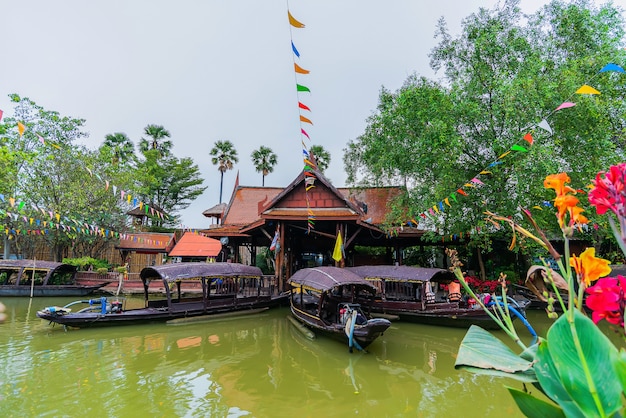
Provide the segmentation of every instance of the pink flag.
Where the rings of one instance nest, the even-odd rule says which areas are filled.
[[[4,111],[0,110],[0,122],[2,120],[3,112]]]
[[[569,108],[575,106],[575,103],[569,102],[564,102],[555,109],[555,112],[560,110],[562,109]]]
[[[304,135],[310,140],[310,138],[306,131],[303,129],[301,129],[301,133]]]

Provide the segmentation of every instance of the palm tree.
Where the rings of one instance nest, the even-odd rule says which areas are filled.
[[[109,134],[105,135],[105,139],[102,145],[108,147],[112,150],[113,154],[113,162],[114,164],[127,162],[135,157],[134,154],[134,145],[130,140],[125,133],[121,133],[117,133]]]
[[[277,157],[275,153],[269,148],[261,145],[259,149],[252,152],[251,157],[253,163],[257,172],[262,172],[262,185],[264,188],[264,177],[273,171],[274,167],[277,163]]]
[[[220,196],[219,203],[222,203],[223,178],[224,172],[233,168],[234,163],[238,162],[237,152],[231,142],[227,140],[224,141],[218,140],[210,151],[210,155],[212,156],[211,160],[214,165],[218,165],[218,169],[221,173],[220,192]]]
[[[309,150],[309,153],[312,154],[312,157],[317,166],[318,170],[323,173],[330,163],[331,159],[330,153],[324,149],[324,147],[320,145],[312,145]]]
[[[162,140],[170,137],[170,132],[163,127],[163,126],[150,124],[144,128],[144,134],[150,138],[150,140],[142,138],[139,143],[139,148],[142,153],[152,149],[158,150],[160,156],[166,156],[170,154],[173,143],[169,140]]]

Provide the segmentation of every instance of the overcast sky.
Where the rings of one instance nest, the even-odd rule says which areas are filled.
[[[216,140],[230,140],[238,151],[239,163],[224,176],[223,201],[228,203],[238,170],[241,186],[261,186],[262,177],[254,169],[249,155],[261,145],[269,146],[278,156],[278,166],[265,178],[265,186],[284,187],[302,171],[301,126],[310,135],[310,145],[321,145],[331,153],[331,164],[325,174],[337,188],[345,186],[342,152],[348,142],[364,132],[367,117],[375,111],[381,86],[395,92],[413,72],[435,80],[442,76],[429,69],[429,53],[436,43],[434,35],[438,19],[444,16],[453,35],[459,33],[461,21],[481,7],[492,7],[497,1],[457,0],[207,0],[186,1],[136,0],[73,0],[55,1],[24,0],[3,2],[1,31],[3,64],[0,68],[0,110],[12,117],[14,109],[7,96],[14,92],[64,116],[84,119],[89,138],[83,141],[87,147],[95,150],[109,133],[122,132],[137,144],[147,124],[161,125],[170,131],[176,157],[191,157],[199,166],[207,191],[181,214],[184,227],[205,228],[211,223],[201,213],[219,202],[219,172],[208,155]],[[298,96],[312,111],[306,115],[314,126],[299,123]],[[534,13],[545,1],[521,0],[523,12]],[[290,27],[287,17],[288,7],[294,17],[307,26],[301,30]],[[311,73],[296,77],[293,60]],[[310,88],[311,93],[296,93],[296,81]],[[291,39],[300,53],[298,60],[291,51]],[[613,2],[626,9],[626,0]]]

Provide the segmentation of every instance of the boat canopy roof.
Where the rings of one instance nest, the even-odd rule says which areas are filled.
[[[257,278],[263,275],[261,269],[255,266],[250,266],[237,263],[219,262],[210,263],[200,262],[185,262],[181,263],[165,264],[158,266],[145,267],[140,273],[140,277],[145,281],[160,279],[168,281],[193,280],[198,280],[204,278],[243,277],[250,277]]]
[[[22,259],[16,260],[10,259],[8,260],[0,260],[0,269],[20,269],[25,268],[41,270],[49,270],[53,271],[55,270],[63,272],[75,272],[77,269],[77,267],[72,265],[59,262],[48,261],[27,259]]]
[[[324,267],[306,268],[300,269],[293,274],[289,280],[289,283],[296,284],[321,291],[327,291],[337,286],[350,285],[357,285],[369,288],[374,291],[376,289],[361,277],[347,269],[329,266],[322,266]]]
[[[370,280],[383,279],[387,281],[415,282],[438,281],[451,281],[455,279],[454,274],[449,270],[437,268],[424,268],[411,266],[379,265],[367,265],[365,266],[349,267],[347,269],[365,279]]]

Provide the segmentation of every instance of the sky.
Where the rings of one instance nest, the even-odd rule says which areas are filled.
[[[90,135],[80,141],[90,149],[98,149],[107,134],[123,132],[137,145],[147,124],[161,125],[170,132],[175,157],[192,157],[208,189],[180,215],[184,228],[207,228],[212,222],[201,213],[219,203],[220,173],[208,154],[218,140],[232,141],[240,160],[224,177],[222,202],[229,202],[237,174],[241,186],[261,186],[263,176],[254,169],[250,154],[262,145],[271,148],[279,159],[274,171],[265,178],[265,186],[285,187],[303,170],[302,143],[322,146],[331,154],[331,163],[325,174],[336,188],[347,186],[342,157],[344,148],[366,130],[367,118],[375,112],[381,87],[395,92],[412,73],[438,81],[444,75],[431,70],[429,53],[436,45],[435,33],[438,20],[443,16],[453,37],[460,32],[462,20],[483,7],[493,8],[497,1],[458,0],[194,0],[167,1],[159,0],[70,0],[58,1],[22,0],[2,3],[0,33],[4,63],[0,68],[0,108],[6,116],[13,116],[14,108],[8,97],[12,93],[31,99],[48,111],[57,111],[63,116],[85,119],[84,131]],[[521,0],[522,11],[532,13],[546,2],[535,0]],[[298,99],[312,110],[303,113],[313,124],[299,122]],[[298,29],[289,25],[287,11],[306,27]],[[311,73],[295,74],[294,62]],[[306,85],[311,91],[296,93],[296,84]],[[301,55],[297,59],[292,51],[291,40]],[[613,1],[626,10],[626,0]],[[311,141],[300,134],[303,127]]]

